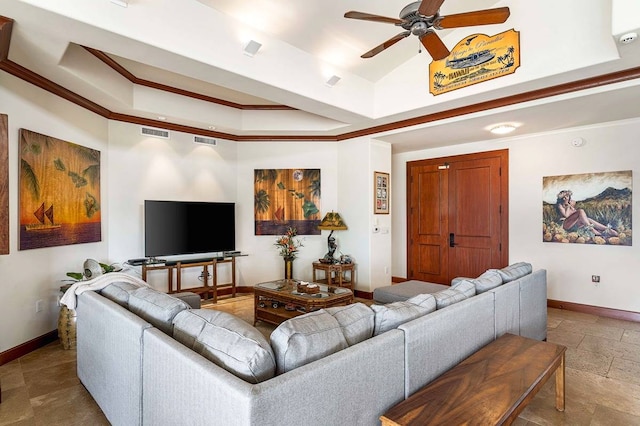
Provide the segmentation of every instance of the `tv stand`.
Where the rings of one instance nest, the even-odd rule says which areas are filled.
[[[203,286],[185,289],[185,290],[199,294],[202,298],[207,299],[212,296],[214,303],[217,303],[218,290],[222,288],[231,288],[233,298],[236,294],[236,259],[237,255],[226,257],[211,257],[196,259],[188,259],[167,261],[162,264],[142,264],[142,279],[146,281],[148,271],[159,270],[167,270],[167,281],[169,294],[182,291],[181,282],[182,268],[201,267],[203,271],[202,276],[203,282]],[[217,278],[218,277],[217,270],[218,264],[231,263],[231,282],[227,283],[219,284]],[[173,289],[173,271],[176,270],[176,290]],[[212,280],[211,285],[209,285],[209,267],[212,267]]]

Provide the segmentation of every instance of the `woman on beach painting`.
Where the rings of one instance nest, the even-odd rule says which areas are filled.
[[[628,246],[632,245],[632,171],[617,171],[613,172],[592,173],[543,177],[543,242]]]

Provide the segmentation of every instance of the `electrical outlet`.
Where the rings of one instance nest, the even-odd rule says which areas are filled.
[[[36,308],[36,313],[42,312],[44,305],[44,301],[41,299],[40,299],[36,301],[36,305],[35,310]]]
[[[592,275],[592,277],[591,278],[593,283],[599,283],[600,281],[600,276],[598,275]]]

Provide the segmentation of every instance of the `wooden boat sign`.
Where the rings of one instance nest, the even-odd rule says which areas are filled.
[[[514,73],[520,64],[519,32],[512,29],[491,37],[484,34],[475,34],[464,38],[454,47],[448,57],[438,61],[433,61],[429,66],[429,79],[430,93],[437,95],[485,81]]]

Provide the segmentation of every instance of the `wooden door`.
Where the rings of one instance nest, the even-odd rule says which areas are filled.
[[[508,261],[508,150],[489,152],[436,159],[414,161],[407,164],[407,213],[408,235],[407,278],[438,283],[447,284],[457,276],[476,277],[487,269],[503,267]]]

